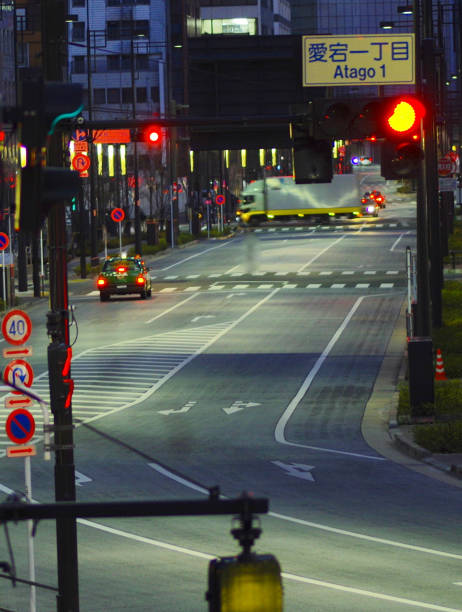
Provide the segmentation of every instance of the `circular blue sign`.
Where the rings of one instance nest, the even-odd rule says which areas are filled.
[[[10,413],[7,419],[5,427],[8,436],[10,440],[18,444],[25,444],[32,438],[35,432],[35,420],[32,414],[27,409],[19,408]]]

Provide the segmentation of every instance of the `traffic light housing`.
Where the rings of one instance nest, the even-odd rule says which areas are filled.
[[[210,612],[283,612],[283,597],[280,565],[273,555],[259,555],[250,553],[245,555],[230,557],[224,557],[212,560],[209,565],[209,580],[207,596]]]
[[[293,171],[295,183],[299,184],[314,183],[326,183],[332,181],[333,172],[332,149],[331,143],[327,140],[322,140],[316,139],[309,135],[309,130],[308,126],[302,123],[301,124],[293,123],[291,127],[292,151]]]
[[[56,127],[60,121],[78,115],[82,109],[83,90],[81,84],[56,82],[45,82],[41,80],[25,80],[21,83],[18,119],[18,132],[20,143],[27,148],[27,164],[20,172],[18,177],[15,198],[15,230],[37,232],[40,228],[51,207],[56,204],[71,200],[80,191],[80,176],[78,172],[59,167],[48,167],[46,163],[47,149],[46,150],[47,139],[54,134]]]
[[[163,137],[162,128],[156,124],[152,124],[146,126],[143,128],[132,131],[132,140],[137,142],[141,142],[150,147],[158,148],[163,142]]]
[[[417,175],[420,164],[424,157],[424,153],[420,143],[421,139],[421,122],[426,113],[426,109],[420,100],[411,96],[402,96],[385,101],[383,109],[383,120],[386,139],[381,148],[381,174],[386,179],[415,178]]]
[[[56,341],[49,344],[48,349],[49,382],[50,394],[50,403],[52,412],[62,409],[69,409],[71,405],[71,401],[74,388],[74,381],[70,377],[70,368],[72,356],[72,349],[64,344]]]
[[[72,197],[77,196],[80,190],[81,180],[79,172],[64,168],[54,167],[43,167],[38,164],[27,166],[21,170],[20,179],[17,184],[15,218],[15,230],[35,232],[40,229],[51,208],[56,204],[71,201]]]
[[[334,98],[313,100],[307,109],[307,116],[311,121],[311,136],[317,140],[333,139],[383,140],[382,149],[382,176],[388,179],[396,179],[404,177],[414,177],[424,154],[420,144],[421,122],[427,110],[419,97],[408,95],[400,95],[382,98]]]

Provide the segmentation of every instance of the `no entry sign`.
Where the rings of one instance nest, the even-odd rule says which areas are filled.
[[[5,427],[7,435],[12,442],[19,444],[25,444],[32,438],[35,432],[35,421],[33,416],[27,409],[20,408],[11,412],[7,419]]]
[[[119,208],[116,208],[112,210],[111,215],[111,219],[115,222],[121,222],[125,217],[125,213],[123,209]]]

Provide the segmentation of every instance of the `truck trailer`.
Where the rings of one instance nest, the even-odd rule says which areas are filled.
[[[360,189],[358,177],[354,174],[344,174],[334,175],[331,183],[296,184],[292,176],[275,176],[249,183],[242,192],[237,216],[242,223],[252,225],[275,219],[283,220],[315,217],[325,220],[335,217],[345,216],[352,218],[368,215],[377,216],[377,208],[365,206],[361,203]]]

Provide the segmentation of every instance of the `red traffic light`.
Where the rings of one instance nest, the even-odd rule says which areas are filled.
[[[143,135],[143,140],[146,144],[151,145],[159,145],[162,140],[161,128],[157,126],[150,126],[144,130]]]
[[[425,116],[426,112],[425,107],[420,100],[411,96],[393,98],[386,110],[384,118],[385,126],[388,135],[397,137],[406,136],[411,134],[419,129],[421,119]]]

